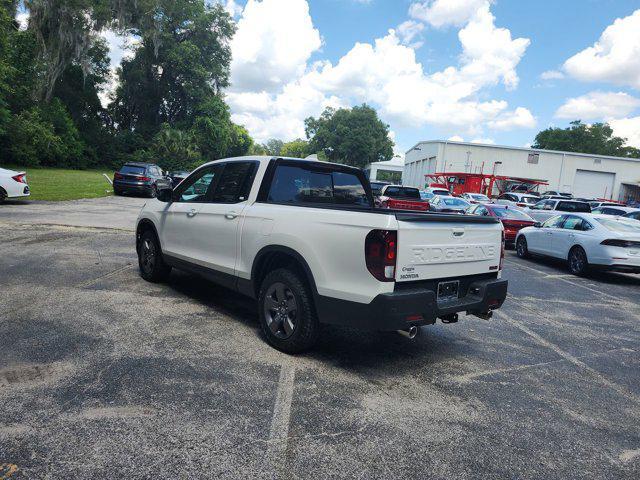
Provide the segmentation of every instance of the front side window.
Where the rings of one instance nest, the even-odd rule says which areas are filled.
[[[275,171],[267,198],[269,202],[300,205],[309,204],[352,205],[370,207],[370,202],[360,178],[354,174],[346,172],[334,171],[289,165],[278,165]]]
[[[193,176],[184,181],[179,187],[174,196],[177,202],[202,203],[207,201],[208,193],[212,187],[212,186],[220,171],[220,166],[213,166],[211,167],[205,168],[198,172]]]

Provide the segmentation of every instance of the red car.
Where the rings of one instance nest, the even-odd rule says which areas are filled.
[[[520,229],[527,227],[532,226],[537,222],[534,219],[521,210],[507,205],[495,204],[480,204],[473,205],[467,210],[467,214],[490,216],[495,217],[500,219],[504,227],[505,239],[506,244],[512,246]]]
[[[428,201],[422,199],[417,188],[392,185],[387,185],[382,188],[380,195],[376,200],[376,205],[381,208],[423,211],[429,211],[430,205]]]

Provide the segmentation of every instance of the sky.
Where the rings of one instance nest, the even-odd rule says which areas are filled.
[[[628,138],[629,144],[640,147],[640,0],[208,0],[221,2],[236,20],[238,29],[231,45],[233,56],[230,87],[225,94],[235,122],[244,125],[256,140],[304,138],[304,118],[319,115],[325,107],[348,107],[366,103],[376,108],[381,119],[388,124],[399,156],[421,140],[446,139],[517,146],[530,146],[537,132],[550,126],[566,127],[571,120],[608,121],[616,134]],[[121,39],[107,32],[114,68],[122,57]]]

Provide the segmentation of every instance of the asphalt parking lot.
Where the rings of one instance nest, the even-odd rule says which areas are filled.
[[[327,326],[315,351],[303,356],[289,357],[268,347],[261,338],[254,305],[240,296],[193,276],[174,272],[168,284],[154,285],[142,281],[137,272],[132,223],[144,199],[111,198],[61,203],[49,210],[39,203],[0,206],[0,470],[0,478],[398,478],[639,479],[640,470],[640,276],[607,274],[584,278],[572,277],[558,262],[523,261],[508,252],[505,275],[510,281],[510,299],[490,322],[464,316],[458,324],[425,327],[414,341],[389,333],[363,333]]]

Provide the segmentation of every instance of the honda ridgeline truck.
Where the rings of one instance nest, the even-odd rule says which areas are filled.
[[[173,268],[190,271],[257,300],[261,327],[269,344],[289,354],[310,348],[317,339],[320,323],[344,325],[364,330],[399,331],[413,338],[419,326],[434,324],[439,317],[445,323],[457,322],[459,311],[489,319],[493,310],[502,306],[507,294],[507,281],[500,279],[504,252],[502,224],[492,217],[440,214],[376,208],[368,180],[361,170],[343,165],[301,159],[246,157],[214,161],[198,168],[173,190],[163,189],[142,208],[137,222],[136,241],[141,277],[152,282],[164,280]]]

